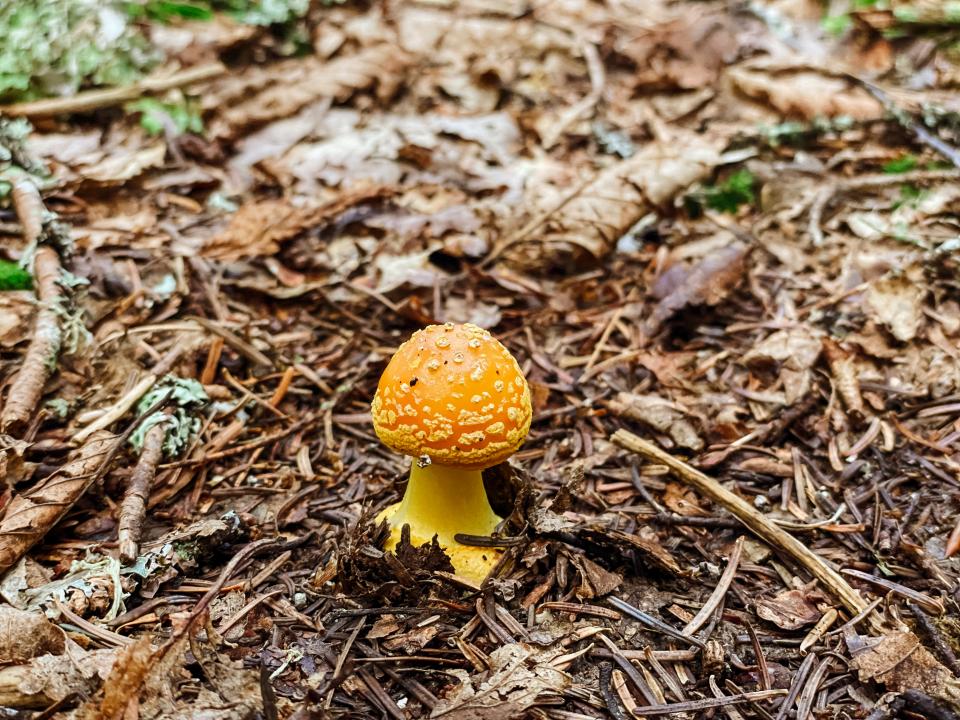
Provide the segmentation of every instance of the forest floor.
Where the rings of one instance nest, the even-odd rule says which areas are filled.
[[[147,79],[0,106],[0,163],[9,203],[0,218],[0,383],[0,704],[7,718],[611,718],[955,718],[960,693],[960,327],[960,106],[956,19],[945,2],[761,0],[757,2],[426,0],[314,6],[292,25],[253,25],[229,17],[183,20],[183,3],[148,3],[156,16],[135,21],[161,60]],[[493,507],[506,518],[503,561],[480,587],[451,574],[446,559],[427,546],[385,554],[373,517],[402,494],[408,461],[377,442],[368,407],[387,359],[415,329],[434,322],[472,322],[490,330],[517,358],[533,389],[533,428],[519,453],[485,475]]]

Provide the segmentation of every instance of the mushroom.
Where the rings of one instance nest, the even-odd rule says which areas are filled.
[[[387,520],[391,531],[386,547],[393,550],[399,541],[403,525],[410,525],[410,542],[415,545],[429,543],[435,535],[450,558],[457,575],[479,584],[497,562],[500,554],[492,548],[464,545],[455,540],[455,534],[489,536],[501,520],[489,505],[480,471],[502,462],[517,450],[529,431],[532,413],[529,387],[518,364],[508,350],[487,331],[471,324],[446,323],[421,329],[399,347],[382,374],[372,405],[374,428],[381,441],[393,450],[413,458],[408,485],[402,501],[384,510],[377,520]]]

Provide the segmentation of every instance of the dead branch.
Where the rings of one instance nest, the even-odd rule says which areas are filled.
[[[676,476],[727,510],[759,537],[791,557],[804,567],[852,612],[857,613],[866,607],[866,603],[857,591],[835,570],[804,544],[776,525],[742,499],[705,474],[628,431],[621,429],[613,434],[612,441],[624,448],[670,468]],[[874,617],[870,621],[877,627],[880,621]]]
[[[0,113],[10,116],[39,117],[46,117],[91,111],[107,107],[113,107],[149,94],[155,94],[209,80],[222,74],[227,70],[223,64],[216,62],[181,71],[166,77],[147,78],[135,84],[123,87],[93,90],[79,93],[70,97],[46,99],[15,104],[0,108]]]
[[[143,527],[147,500],[163,450],[163,445],[166,433],[167,423],[162,422],[153,426],[146,432],[140,457],[130,479],[126,493],[120,509],[118,536],[120,558],[124,563],[131,563],[136,559]]]
[[[56,251],[48,246],[36,247],[32,272],[36,282],[39,306],[30,343],[20,369],[12,382],[0,421],[0,428],[7,432],[19,432],[28,422],[35,411],[52,368],[56,366],[62,335],[57,309],[64,299],[59,281],[61,274],[60,260]],[[43,231],[44,204],[35,185],[30,179],[20,178],[13,185],[13,200],[28,246],[35,245]]]
[[[59,470],[41,481],[27,492],[17,496],[11,501],[3,518],[0,522],[0,574],[9,569],[61,519],[97,478],[101,477],[122,441],[110,433],[100,433],[71,455],[71,460]]]

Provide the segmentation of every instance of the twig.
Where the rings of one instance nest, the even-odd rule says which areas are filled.
[[[17,432],[27,425],[35,412],[47,380],[56,363],[61,344],[62,334],[57,310],[63,299],[62,289],[59,283],[61,268],[59,256],[52,247],[42,245],[36,248],[33,263],[33,275],[36,282],[39,305],[30,342],[20,369],[13,379],[0,421],[0,428],[8,432]],[[25,176],[14,181],[12,193],[17,215],[23,228],[24,239],[29,247],[36,244],[43,233],[44,206],[36,185]]]
[[[162,456],[167,427],[167,422],[160,422],[148,430],[144,437],[143,446],[136,466],[132,474],[120,510],[118,535],[119,553],[123,562],[132,563],[138,555],[139,543],[142,533],[148,495],[155,476],[158,464]]]
[[[635,452],[659,464],[666,465],[682,480],[725,508],[760,538],[786,553],[803,566],[813,575],[852,612],[858,613],[868,605],[856,590],[835,570],[809,548],[761,514],[745,501],[703,473],[626,430],[620,429],[612,437],[613,442],[628,450]],[[879,620],[872,617],[872,622],[879,630]]]
[[[701,608],[696,615],[682,630],[684,635],[691,636],[704,625],[713,614],[722,601],[736,574],[739,564],[745,537],[739,536],[736,541],[727,565],[716,587],[707,601]]]
[[[878,86],[865,79],[852,75],[847,75],[874,96],[897,121],[902,126],[914,134],[921,142],[934,150],[948,160],[959,169],[960,167],[960,151],[929,131],[915,119],[913,115],[897,105],[889,95]]]
[[[942,634],[928,615],[917,605],[908,602],[907,607],[916,620],[919,631],[931,644],[933,649],[940,659],[955,675],[960,676],[960,662],[950,645],[944,638]]]
[[[102,108],[116,106],[149,94],[154,94],[212,79],[226,72],[226,68],[222,63],[217,62],[187,69],[166,77],[146,78],[134,84],[123,87],[85,91],[69,97],[39,100],[0,107],[0,113],[9,116],[46,117],[90,111]]]
[[[960,176],[960,170],[917,170],[911,172],[896,174],[868,175],[827,184],[817,191],[812,200],[809,213],[808,232],[814,246],[821,246],[825,240],[821,227],[823,213],[830,201],[840,194],[854,190],[900,184],[957,180]]]
[[[712,708],[723,707],[731,705],[769,699],[783,695],[787,692],[783,690],[768,690],[762,691],[748,692],[736,695],[659,705],[640,706],[636,709],[639,716],[670,715],[683,713],[698,712]]]
[[[788,715],[790,710],[805,684],[807,678],[814,663],[817,659],[815,655],[811,654],[804,659],[794,677],[787,696],[781,705],[775,720],[784,720]]]
[[[623,613],[652,629],[656,630],[672,638],[697,646],[701,650],[705,648],[705,643],[695,637],[690,636],[679,631],[656,618],[642,611],[630,604],[615,596],[608,597],[608,602]]]
[[[15,497],[10,503],[0,523],[0,575],[10,568],[64,516],[92,485],[106,474],[119,450],[140,424],[168,400],[164,397],[135,421],[119,437],[102,432],[76,451],[71,461],[24,493]]]
[[[846,575],[880,587],[921,605],[925,608],[940,615],[945,611],[941,602],[924,594],[906,587],[893,581],[871,575],[858,570],[845,568],[841,572]]]

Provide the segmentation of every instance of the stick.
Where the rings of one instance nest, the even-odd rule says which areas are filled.
[[[61,268],[59,256],[53,248],[42,244],[34,250],[33,275],[36,281],[39,306],[34,325],[33,334],[21,367],[12,382],[0,420],[0,428],[7,432],[19,432],[28,424],[38,405],[45,384],[56,363],[60,348],[62,336],[57,308],[62,303],[63,295],[59,283]],[[23,228],[24,238],[28,246],[34,245],[43,233],[44,205],[35,184],[27,178],[19,178],[14,182],[12,194],[17,215]]]
[[[226,72],[226,68],[222,63],[216,62],[181,71],[167,77],[147,78],[129,86],[86,91],[67,98],[52,98],[0,107],[0,114],[8,116],[45,117],[83,112],[119,105],[148,94],[154,94],[212,79]]]
[[[626,430],[620,429],[611,437],[613,442],[654,462],[668,466],[679,478],[730,512],[757,536],[787,554],[804,567],[826,587],[851,612],[858,613],[868,605],[860,595],[843,577],[812,550],[758,512],[745,501],[703,473]],[[870,621],[879,630],[879,621],[874,616]]]
[[[120,509],[118,536],[119,552],[122,562],[131,563],[137,558],[146,510],[147,499],[162,453],[167,427],[167,422],[160,422],[152,427],[146,432],[140,457],[130,479],[125,496]]]

